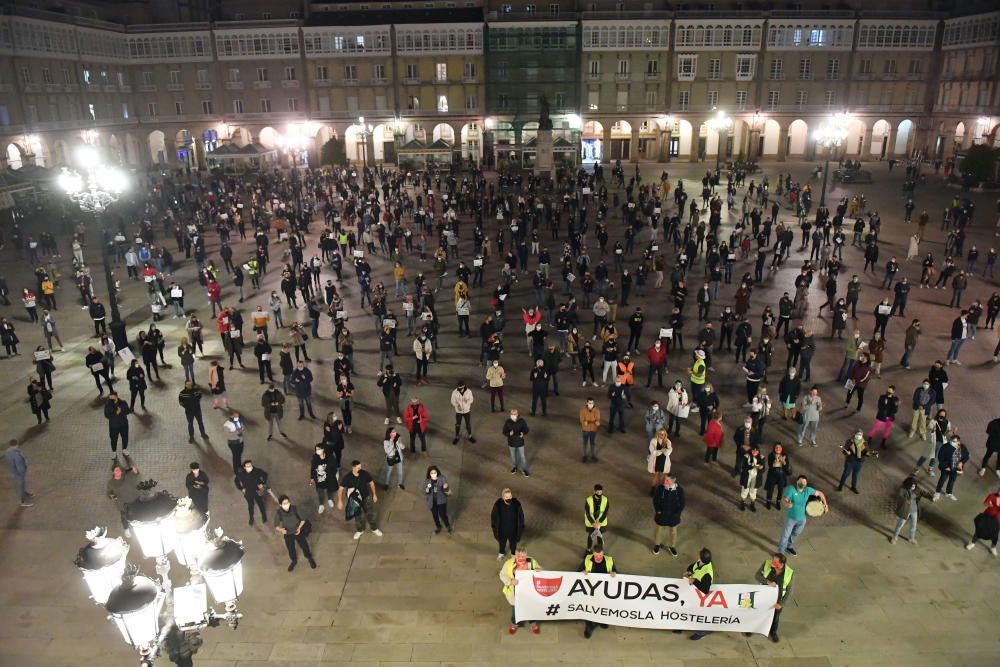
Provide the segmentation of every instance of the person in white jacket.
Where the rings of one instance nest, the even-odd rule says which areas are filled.
[[[690,412],[690,401],[688,393],[684,387],[682,380],[677,380],[668,392],[667,404],[666,408],[668,416],[667,434],[672,435],[679,436],[680,430],[681,420],[687,418]]]
[[[464,421],[466,430],[466,436],[469,442],[475,443],[476,439],[473,435],[471,425],[471,419],[470,415],[474,397],[473,393],[466,385],[465,380],[460,380],[451,395],[450,401],[455,411],[455,433],[452,443],[458,444],[462,421]]]
[[[433,345],[429,338],[422,332],[414,339],[413,346],[413,350],[416,360],[416,386],[428,384],[427,378],[430,359],[433,353]]]

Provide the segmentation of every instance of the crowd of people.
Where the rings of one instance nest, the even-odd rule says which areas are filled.
[[[678,557],[679,526],[689,500],[683,489],[718,467],[731,476],[732,502],[741,511],[784,511],[773,554],[752,578],[781,587],[779,607],[791,591],[791,568],[785,565],[808,519],[829,510],[828,496],[797,471],[828,431],[841,446],[843,469],[834,493],[863,493],[865,464],[890,453],[900,461],[909,442],[920,438],[919,454],[895,495],[896,526],[884,534],[894,544],[906,523],[914,545],[922,500],[956,499],[956,484],[966,470],[999,475],[1000,419],[992,420],[986,434],[962,431],[949,420],[945,399],[950,366],[961,366],[964,345],[997,323],[1000,293],[987,294],[997,256],[964,240],[976,217],[973,202],[957,195],[944,212],[945,255],[919,249],[910,264],[881,251],[882,216],[858,193],[815,207],[813,187],[785,174],[757,179],[739,170],[706,173],[700,182],[631,179],[616,165],[609,183],[600,166],[549,181],[522,175],[497,181],[480,171],[436,175],[350,167],[209,177],[193,182],[167,175],[132,202],[118,205],[116,224],[97,232],[114,267],[126,266],[124,281],[143,283],[149,321],[121,347],[109,333],[108,311],[89,277],[95,231],[75,225],[70,243],[80,305],[93,325],[94,340],[81,359],[65,354],[56,321],[60,271],[55,238],[48,235],[42,248],[17,226],[10,234],[18,254],[38,267],[21,297],[36,346],[27,401],[39,424],[47,423],[60,368],[79,363],[91,375],[103,404],[114,463],[109,492],[123,512],[137,471],[128,435],[135,410],[156,412],[159,392],[174,385],[192,443],[211,440],[201,408],[207,399],[220,412],[236,485],[246,500],[250,525],[271,515],[295,568],[299,552],[316,568],[308,537],[315,527],[310,518],[336,509],[355,524],[355,541],[368,531],[381,538],[379,492],[410,488],[423,495],[437,533],[456,529],[447,505],[453,490],[427,433],[447,420],[426,406],[420,388],[447,383],[454,420],[452,445],[482,441],[506,443],[511,473],[532,476],[535,425],[550,414],[578,416],[583,464],[597,464],[612,446],[642,441],[654,527],[649,548]],[[307,481],[317,500],[307,504],[301,488],[277,496],[268,474],[244,454],[262,447],[263,433],[249,434],[230,389],[251,385],[255,361],[266,440],[286,439],[284,405],[294,396],[299,420],[316,424]],[[958,311],[947,333],[951,344],[926,372],[899,376],[899,387],[881,380],[895,353],[906,371],[923,333],[920,319],[906,316],[912,278],[923,288],[951,289],[950,299],[934,307]],[[517,569],[538,569],[521,544],[531,511],[504,488],[490,516],[505,590],[512,603]],[[584,502],[586,539],[581,570],[615,573],[614,559],[605,552],[610,502],[598,483]],[[954,519],[975,527],[967,549],[982,539],[996,556],[1000,495],[990,493],[976,518]],[[364,446],[352,426],[358,406],[384,414],[381,449]],[[446,334],[449,343],[479,337],[479,348],[463,346],[460,377],[436,371]],[[184,483],[197,508],[208,511],[210,484],[199,462],[193,462]],[[678,470],[671,456],[680,440],[704,444],[704,469]],[[819,346],[844,350],[837,377],[813,377],[811,361]],[[26,486],[27,463],[14,442],[6,455],[24,507],[33,505]],[[870,429],[825,424],[841,399],[853,414],[872,413]],[[745,402],[715,386],[723,365],[733,366],[745,384]],[[683,571],[693,585],[710,587],[711,551],[701,548],[700,559]],[[759,290],[774,283],[780,269],[795,277],[775,303],[762,305]],[[0,318],[0,336],[9,356],[17,355],[18,335],[11,317]],[[313,399],[317,392],[340,408],[318,418]],[[378,357],[378,373],[358,369],[361,354]],[[930,214],[917,215],[917,246],[923,244]],[[901,209],[900,226],[915,213],[912,189]],[[404,463],[428,460],[415,484]],[[977,468],[964,438],[986,449]],[[862,299],[877,303],[869,313],[857,311]],[[909,432],[893,426],[910,415]],[[979,348],[964,355],[988,362]],[[718,459],[730,442],[734,455]]]

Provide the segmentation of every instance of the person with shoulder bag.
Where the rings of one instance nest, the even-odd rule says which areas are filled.
[[[275,531],[282,535],[290,558],[290,563],[287,569],[290,573],[296,566],[298,559],[296,547],[296,542],[312,568],[316,569],[317,565],[313,557],[307,538],[311,531],[311,523],[301,518],[296,506],[292,505],[290,499],[287,495],[281,495],[278,500],[279,506],[274,516]]]

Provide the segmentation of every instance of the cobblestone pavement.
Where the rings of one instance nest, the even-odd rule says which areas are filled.
[[[739,512],[737,485],[723,466],[703,466],[701,440],[688,423],[674,443],[674,469],[688,494],[677,559],[653,555],[641,410],[659,392],[639,388],[623,434],[598,434],[600,465],[581,464],[576,414],[585,396],[594,393],[606,417],[604,390],[582,389],[568,366],[561,373],[561,396],[550,398],[549,417],[528,418],[531,479],[508,476],[507,451],[499,432],[503,416],[488,413],[488,393],[479,390],[478,339],[458,339],[450,303],[443,303],[441,353],[427,386],[414,390],[412,356],[397,362],[404,376],[403,398],[419,394],[430,411],[429,458],[407,461],[407,489],[380,493],[379,512],[386,536],[351,540],[352,528],[337,511],[319,516],[307,481],[311,446],[320,439],[317,421],[297,421],[294,400],[286,408],[286,437],[266,442],[259,407],[259,386],[254,368],[228,373],[229,396],[248,421],[247,455],[271,474],[273,489],[289,493],[317,527],[313,542],[319,569],[285,573],[285,549],[269,527],[246,526],[244,504],[231,482],[221,413],[203,405],[210,438],[189,445],[177,396],[183,378],[174,352],[183,320],[164,320],[169,367],[150,391],[149,409],[132,417],[132,452],[142,474],[181,495],[188,462],[199,459],[212,480],[212,522],[247,544],[245,618],[238,631],[208,629],[195,662],[206,666],[353,664],[579,664],[597,658],[602,664],[725,667],[807,665],[995,665],[1000,659],[995,623],[1000,563],[981,548],[969,553],[961,548],[982,499],[997,479],[967,474],[957,482],[958,501],[925,506],[917,546],[886,542],[892,519],[890,496],[922,448],[906,437],[910,411],[904,409],[885,456],[865,464],[860,495],[833,492],[842,465],[838,446],[853,429],[870,427],[877,396],[895,382],[907,408],[908,397],[934,359],[945,357],[953,311],[946,308],[951,291],[913,289],[907,314],[925,323],[911,372],[898,368],[904,322],[892,320],[882,378],[873,382],[861,415],[842,409],[842,388],[833,381],[843,355],[842,343],[827,341],[828,321],[815,317],[823,292],[815,282],[808,321],[819,341],[812,373],[827,403],[817,449],[792,447],[793,464],[831,497],[832,512],[810,524],[800,541],[794,601],[782,619],[782,643],[719,632],[696,644],[669,633],[613,628],[585,641],[580,623],[545,624],[541,634],[506,635],[507,606],[500,593],[488,512],[501,487],[511,486],[526,508],[528,547],[548,569],[576,568],[582,548],[581,506],[593,483],[601,482],[612,504],[608,548],[624,572],[677,577],[703,545],[712,548],[721,582],[748,581],[781,532],[779,512]],[[39,333],[18,303],[0,310],[19,327],[22,357],[0,360],[5,395],[0,414],[9,435],[23,440],[36,505],[18,509],[9,476],[1,479],[0,665],[124,665],[136,662],[100,609],[90,604],[72,561],[86,528],[98,523],[117,529],[117,513],[103,494],[110,463],[105,420],[81,356],[89,342],[89,320],[74,302],[72,281],[64,281],[57,316],[68,350],[57,354],[52,423],[36,427],[23,395]],[[948,407],[972,451],[972,471],[978,471],[986,423],[997,414],[997,370],[990,359],[997,334],[984,330],[962,350],[963,367],[949,367]],[[357,306],[357,289],[348,280],[343,288],[358,344],[355,425],[345,456],[361,458],[373,473],[381,473],[382,402],[375,384],[378,358],[371,339],[371,321]],[[879,274],[864,276],[858,325],[868,339],[883,265],[890,254],[904,259],[911,227],[902,222],[901,170],[875,164],[875,183],[861,188],[884,219]],[[427,463],[439,464],[451,482],[455,535],[436,535],[417,487]],[[528,413],[528,357],[514,317],[507,328],[508,404]],[[319,341],[310,341],[317,415],[339,408],[331,390],[333,346],[325,317]],[[479,442],[451,445],[450,391],[460,377],[477,390],[472,423]],[[744,399],[742,376],[729,355],[718,354],[712,381],[720,389],[728,429],[739,423]],[[761,309],[791,288],[803,255],[793,251],[793,259],[754,290],[751,310],[755,331]],[[973,193],[978,210],[968,241],[984,251],[996,242],[994,196]],[[927,208],[935,221],[954,192],[931,177],[917,196],[917,211]],[[652,292],[631,300],[647,313],[647,339],[669,313],[667,294]],[[127,283],[123,308],[133,338],[148,312],[139,283]],[[30,281],[30,267],[7,246],[0,256],[13,294]],[[193,308],[206,310],[189,261],[178,272]],[[764,440],[790,442],[792,424],[772,415]],[[692,194],[703,165],[669,164],[670,178],[684,177]],[[208,359],[223,359],[218,337],[206,336],[207,357],[196,364],[197,377],[205,382]],[[772,184],[779,169],[805,180],[811,163],[767,164]],[[987,299],[998,283],[975,276],[966,298]],[[926,243],[940,260],[945,235],[932,221]],[[489,290],[474,291],[473,324],[488,310]],[[277,282],[274,271],[244,305],[250,311]],[[847,276],[862,269],[861,251],[849,247],[844,254]],[[524,280],[509,300],[514,310],[531,299],[530,281]],[[376,278],[391,285],[389,263],[375,259]],[[687,364],[685,354],[670,355],[670,380]],[[785,356],[780,350],[772,367],[772,397]],[[904,262],[904,273],[916,284],[920,266]],[[687,339],[695,338],[694,308],[688,308]],[[408,256],[407,272],[431,269]],[[728,441],[719,459],[731,465],[733,448]],[[224,280],[224,301],[235,302],[231,284]],[[642,384],[647,364],[639,359],[636,374]],[[618,310],[621,329],[632,308]],[[848,192],[833,187],[829,201]]]

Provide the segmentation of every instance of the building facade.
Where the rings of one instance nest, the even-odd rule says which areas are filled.
[[[917,10],[898,13],[868,9],[747,11],[742,9],[699,11],[660,2],[616,3],[454,1],[353,3],[218,3],[212,12],[192,1],[187,16],[211,16],[213,21],[151,24],[105,22],[84,13],[54,14],[16,5],[0,18],[0,167],[65,164],[74,143],[94,142],[116,161],[138,167],[207,167],[219,146],[255,143],[277,151],[285,163],[317,163],[320,146],[333,137],[342,140],[348,159],[396,162],[401,152],[431,147],[452,157],[530,166],[542,107],[549,109],[559,161],[598,160],[648,161],[738,159],[814,159],[817,151],[812,132],[834,113],[850,113],[849,132],[842,154],[863,159],[925,155],[945,158],[977,142],[995,143],[1000,111],[997,69],[1000,58],[1000,11],[954,16]],[[728,130],[715,132],[707,122],[722,110],[732,122]]]

